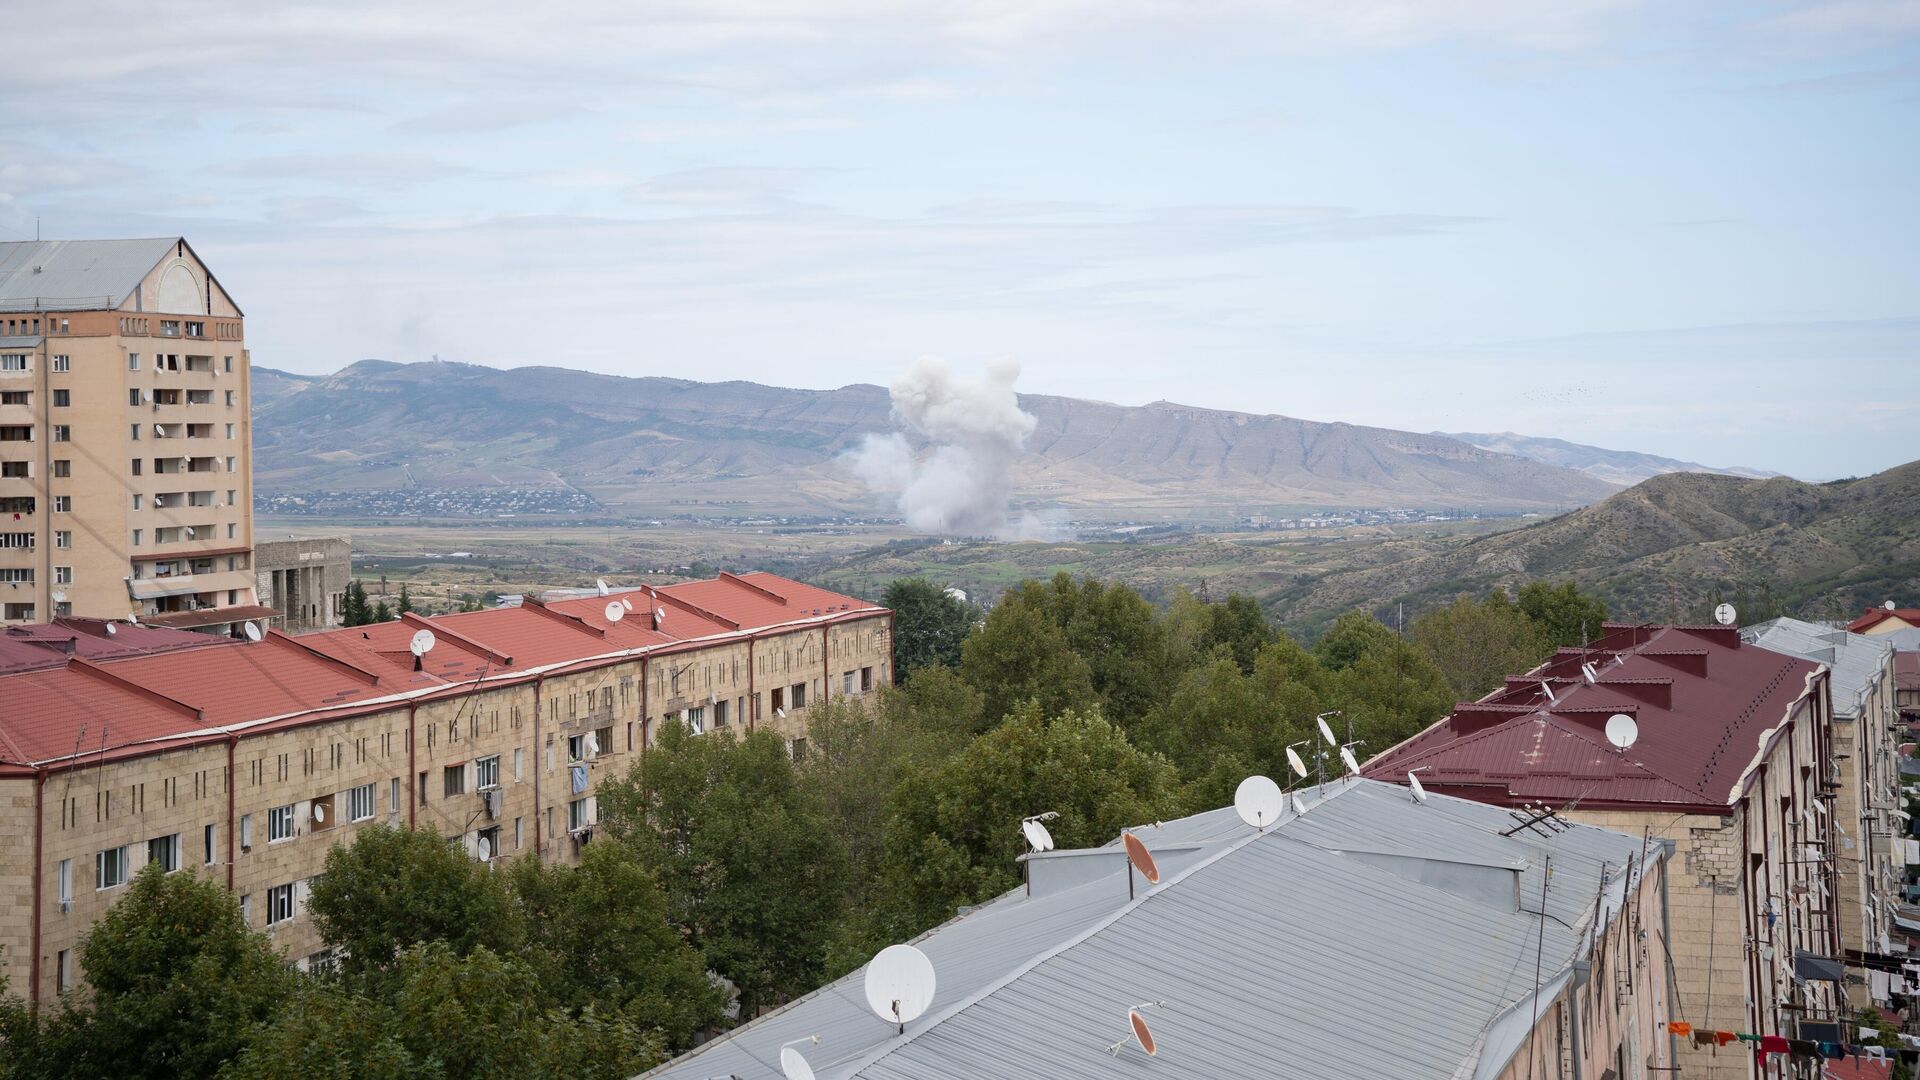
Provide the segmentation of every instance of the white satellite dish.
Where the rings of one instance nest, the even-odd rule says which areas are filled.
[[[1350,747],[1344,746],[1339,749],[1340,758],[1351,774],[1357,776],[1361,773],[1360,765]]]
[[[1302,816],[1306,813],[1306,806],[1302,798],[1297,792],[1290,796],[1295,815]]]
[[[1597,671],[1594,665],[1589,662],[1583,662],[1581,668],[1583,679],[1588,685],[1593,685],[1597,683]]]
[[[412,635],[409,645],[410,652],[417,657],[423,657],[435,647],[436,639],[431,630],[423,628]]]
[[[492,843],[487,837],[483,836],[478,839],[478,851],[480,859],[484,861],[492,859]]]
[[[1264,775],[1254,775],[1246,778],[1237,786],[1234,799],[1235,809],[1242,821],[1251,826],[1261,829],[1277,820],[1284,807],[1284,796],[1276,782]]]
[[[777,718],[786,719],[787,713],[784,708],[776,708],[775,711]]]
[[[1287,747],[1285,751],[1288,763],[1295,773],[1301,778],[1305,778],[1307,771],[1305,764],[1298,753],[1291,747]]]
[[[188,539],[192,539],[196,537],[196,530],[192,527],[186,527],[184,531]]]
[[[156,423],[154,426],[154,433],[156,437],[164,437],[164,429],[162,425]]]
[[[109,636],[117,635],[117,624],[112,622],[106,622],[103,628],[105,633]]]
[[[1623,750],[1632,747],[1638,739],[1638,726],[1633,717],[1623,713],[1616,713],[1607,720],[1605,727],[1605,733],[1608,740],[1616,749]]]
[[[923,1015],[933,1000],[937,983],[932,964],[925,954],[912,945],[896,944],[881,950],[867,965],[864,981],[867,1002],[876,1015],[890,1023],[902,1025]]]
[[[584,743],[586,752],[589,757],[597,756],[600,750],[597,734],[592,732],[588,732],[585,737]]]
[[[783,1047],[780,1055],[781,1069],[786,1080],[816,1080],[816,1074],[810,1065],[799,1051],[792,1047]]]
[[[1416,771],[1409,771],[1407,775],[1412,795],[1416,802],[1424,804],[1428,798],[1428,794],[1416,775]]]
[[[633,605],[630,599],[624,597],[620,599],[621,606],[627,611],[633,610]]]
[[[312,815],[315,822],[323,824],[326,818],[326,814],[324,806],[316,803],[312,808]]]
[[[610,588],[604,579],[596,578],[595,584],[597,595],[602,596],[607,596],[610,592]]]
[[[619,602],[614,601],[608,603],[603,611],[603,615],[609,623],[617,623],[623,619],[627,609]]]
[[[1031,850],[1035,852],[1042,852],[1051,850],[1056,846],[1050,833],[1041,821],[1033,820],[1022,821],[1022,830]]]
[[[1730,626],[1734,624],[1737,617],[1736,609],[1732,604],[1723,602],[1714,609],[1714,617],[1717,623],[1723,626]]]
[[[1887,599],[1883,604],[1883,609],[1891,611],[1896,609],[1895,602],[1891,599]]]
[[[242,623],[243,633],[248,640],[254,642],[262,641],[263,635],[258,625],[250,621]]]
[[[1316,717],[1316,723],[1323,737],[1329,746],[1338,746],[1338,741],[1331,729],[1323,717]]]
[[[67,598],[65,591],[56,590],[51,595],[55,603],[65,602]]]

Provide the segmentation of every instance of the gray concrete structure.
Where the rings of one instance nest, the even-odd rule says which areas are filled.
[[[283,612],[280,627],[290,634],[339,626],[344,595],[351,580],[351,545],[348,537],[313,537],[262,541],[255,545],[254,564],[257,576],[257,592],[262,604]]]

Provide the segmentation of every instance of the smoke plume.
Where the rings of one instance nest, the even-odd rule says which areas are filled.
[[[869,436],[847,456],[850,467],[873,490],[894,495],[900,511],[912,529],[935,534],[1011,536],[1007,508],[1011,487],[1010,466],[1037,425],[1037,418],[1019,408],[1013,386],[1019,372],[1018,364],[1004,363],[990,366],[983,380],[957,378],[943,359],[921,358],[889,386],[895,422],[924,440],[928,446],[918,454],[904,432]]]

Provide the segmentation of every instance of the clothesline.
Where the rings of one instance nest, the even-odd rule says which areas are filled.
[[[1690,1037],[1695,1048],[1711,1048],[1716,1054],[1720,1048],[1735,1042],[1752,1045],[1754,1053],[1760,1057],[1776,1054],[1786,1054],[1797,1060],[1828,1060],[1852,1057],[1886,1057],[1890,1048],[1879,1045],[1860,1045],[1869,1040],[1877,1040],[1883,1037],[1882,1033],[1871,1027],[1858,1027],[1856,1044],[1786,1038],[1782,1036],[1696,1028],[1689,1022],[1673,1021],[1666,1024],[1667,1031],[1675,1036]]]

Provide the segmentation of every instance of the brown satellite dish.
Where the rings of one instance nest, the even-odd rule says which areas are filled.
[[[1129,861],[1146,879],[1151,884],[1158,884],[1160,877],[1156,862],[1144,843],[1131,833],[1123,833],[1123,842]]]
[[[1155,1056],[1157,1052],[1155,1040],[1143,1015],[1138,1010],[1129,1010],[1129,1021],[1135,1038],[1146,1054],[1150,1056]]]

